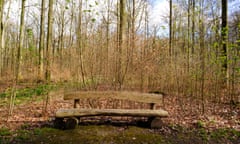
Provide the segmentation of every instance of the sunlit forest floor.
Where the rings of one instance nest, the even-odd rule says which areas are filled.
[[[240,105],[231,106],[227,103],[217,103],[206,102],[205,105],[204,114],[202,114],[201,106],[196,104],[197,102],[190,98],[184,98],[173,95],[166,95],[164,98],[164,105],[161,107],[169,112],[169,117],[163,119],[163,126],[159,129],[150,129],[138,123],[134,123],[135,118],[128,118],[124,120],[127,122],[120,126],[116,126],[107,122],[101,123],[99,127],[95,125],[98,123],[87,125],[83,121],[77,129],[73,130],[58,130],[53,128],[53,121],[55,113],[59,108],[63,108],[72,107],[72,101],[63,101],[63,91],[59,89],[50,93],[47,105],[46,104],[46,97],[41,95],[32,95],[25,98],[16,98],[16,104],[12,116],[8,116],[9,109],[8,102],[8,98],[2,95],[0,101],[0,143],[42,143],[64,143],[68,142],[73,143],[131,143],[190,143],[194,141],[197,143],[240,143]],[[30,89],[36,87],[24,84],[18,88],[26,88]],[[5,91],[9,86],[1,86],[1,93]],[[106,134],[107,133],[112,133],[112,135]]]

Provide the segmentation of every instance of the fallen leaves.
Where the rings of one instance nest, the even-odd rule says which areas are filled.
[[[221,128],[233,128],[240,131],[240,112],[239,108],[231,109],[229,105],[224,104],[208,103],[205,104],[205,112],[203,116],[199,107],[198,102],[191,99],[181,99],[181,102],[179,102],[179,98],[176,96],[168,96],[164,101],[164,105],[163,109],[169,112],[169,117],[162,119],[164,124],[173,125],[179,125],[187,127],[195,127],[197,123],[201,122],[203,127],[211,130]],[[42,101],[35,101],[22,105],[17,106],[15,107],[13,116],[8,117],[8,107],[1,107],[0,110],[1,111],[0,116],[0,127],[6,126],[12,129],[16,129],[21,125],[27,122],[27,123],[34,124],[40,122],[46,122],[50,120],[54,117],[57,110],[61,108],[68,108],[73,107],[73,101],[64,101],[61,96],[57,97],[56,96],[50,100],[47,106],[46,113],[43,115],[43,111],[45,103]],[[101,101],[101,105],[105,103]]]

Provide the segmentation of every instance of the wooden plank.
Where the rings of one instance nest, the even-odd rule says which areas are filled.
[[[103,98],[108,98],[124,100],[137,101],[135,102],[151,103],[162,104],[162,100],[163,96],[162,94],[142,93],[138,92],[134,92],[120,91],[122,92],[114,91],[79,91],[75,92],[68,92],[64,94],[64,100],[84,99],[91,98],[96,98],[94,99]]]
[[[56,112],[56,116],[57,118],[74,117],[94,116],[131,116],[148,117],[164,117],[168,116],[168,112],[163,110],[158,110],[140,109],[61,109]]]

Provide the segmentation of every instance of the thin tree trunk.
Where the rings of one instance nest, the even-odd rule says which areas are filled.
[[[172,54],[172,0],[170,0],[169,3],[170,10],[169,21],[169,56],[173,55]]]
[[[187,35],[187,68],[188,74],[190,71],[190,21],[191,15],[190,11],[191,7],[191,0],[188,0],[188,20]]]
[[[49,0],[49,4],[48,19],[48,25],[47,40],[46,56],[46,66],[45,79],[48,81],[46,82],[50,82],[51,76],[51,54],[52,44],[52,40],[53,24],[53,0]]]
[[[195,0],[192,0],[192,49],[191,47],[192,54],[194,54],[194,50],[195,40]]]
[[[109,75],[109,70],[110,72],[109,67],[109,53],[110,39],[110,0],[107,1],[108,6],[107,15],[107,22],[106,35],[107,39],[106,50],[106,70],[105,68],[106,72],[105,76]]]
[[[45,21],[45,5],[46,1],[44,0],[42,0],[41,13],[41,19],[40,30],[40,34],[39,49],[38,65],[38,79],[41,80],[43,79],[43,62],[44,46],[44,41],[45,35],[44,31]]]
[[[11,8],[12,2],[12,0],[8,0],[8,5],[7,12],[5,16],[6,18],[4,23],[2,20],[2,28],[1,35],[2,33],[1,37],[2,35],[1,42],[1,46],[5,53],[3,55],[3,63],[2,61],[3,65],[3,68],[8,65],[8,63],[4,61],[8,61],[6,57],[7,57],[7,53],[8,49],[4,46],[6,45],[5,42],[5,33],[6,35],[5,29],[8,23],[7,22],[9,18]],[[3,7],[5,4],[4,2]]]
[[[85,75],[84,70],[83,55],[83,51],[82,36],[82,0],[80,0],[79,7],[78,23],[77,34],[77,39],[79,50],[78,49],[79,53],[79,66],[80,64],[79,73],[81,74],[82,80],[83,85],[85,85]]]
[[[22,56],[22,50],[24,42],[24,37],[25,21],[25,4],[26,0],[22,0],[21,10],[20,23],[20,30],[19,39],[19,43],[17,51],[16,65],[15,72],[15,79],[13,83],[11,94],[10,103],[9,111],[9,115],[12,115],[13,113],[14,106],[15,102],[16,94],[16,87],[18,83],[19,79],[21,76],[21,72]]]
[[[204,25],[204,20],[203,16],[204,18],[203,6],[204,0],[201,3],[201,9],[199,21],[199,26],[200,30],[199,28],[200,34],[200,57],[201,65],[200,63],[201,77],[201,83],[200,90],[201,100],[202,114],[206,113],[205,112],[205,97],[204,99],[205,91],[204,89],[205,85],[205,45],[204,34],[205,36],[204,30],[205,32]]]
[[[16,70],[15,79],[16,83],[17,83],[19,79],[22,75],[21,71],[22,59],[22,50],[24,43],[24,39],[25,23],[25,4],[26,0],[22,0],[22,4],[21,8],[22,8],[21,12],[20,27],[19,42],[17,53],[16,66]]]
[[[135,0],[132,0],[132,6],[133,4],[132,9],[132,27],[131,32],[132,38],[131,42],[132,46],[131,48],[131,52],[130,57],[131,55],[131,60],[130,64],[132,64],[130,66],[132,67],[133,66],[133,62],[134,58],[133,55],[135,48],[135,44],[136,46],[135,41],[135,22],[136,18],[135,14],[136,14],[135,8],[135,4],[136,4]]]
[[[3,30],[3,21],[2,23],[3,19],[3,14],[4,4],[4,0],[0,0],[0,77],[2,75],[3,63],[3,53],[4,49],[3,51],[4,47],[3,49],[2,44]]]
[[[60,69],[62,72],[63,68],[63,55],[64,41],[64,36],[65,22],[64,16],[65,14],[65,9],[62,13],[61,22],[61,28],[59,40],[60,42],[59,46],[60,60]]]
[[[227,28],[227,0],[222,0],[222,27],[221,31],[222,41],[222,55],[224,58],[223,65],[222,65],[224,73],[226,73],[227,69],[227,38],[228,34],[226,33],[228,33]]]

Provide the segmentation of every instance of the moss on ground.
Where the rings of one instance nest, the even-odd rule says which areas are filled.
[[[161,143],[163,139],[161,135],[152,133],[149,132],[149,129],[145,129],[136,127],[130,127],[126,128],[110,126],[102,125],[100,126],[80,126],[76,129],[72,130],[60,130],[47,128],[37,129],[34,130],[34,136],[28,141],[23,141],[21,142],[38,143],[67,143],[78,144],[76,143],[82,144],[115,143],[121,144],[130,143],[137,143],[135,144],[144,143]]]
[[[166,127],[162,129],[154,129],[143,128],[135,126],[125,126],[99,125],[89,125],[85,126],[80,126],[73,130],[61,130],[47,127],[43,128],[38,128],[26,130],[24,126],[19,130],[11,132],[7,129],[0,129],[0,144],[15,143],[25,143],[23,144],[31,143],[64,144],[66,143],[71,144],[104,144],[102,143],[110,144],[108,143],[127,144],[129,143],[134,144],[155,144],[190,143],[196,143],[194,144],[203,143],[240,143],[240,132],[233,129],[218,129],[210,132],[203,128],[197,128],[189,129],[181,127],[175,127],[173,130],[172,127]]]

